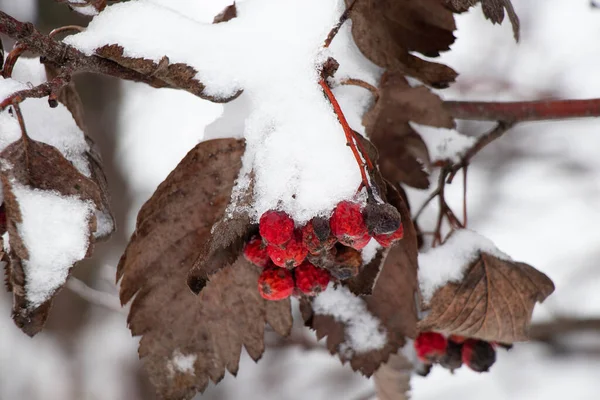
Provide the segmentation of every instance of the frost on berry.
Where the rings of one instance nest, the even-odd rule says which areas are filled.
[[[326,289],[331,277],[329,272],[324,269],[316,267],[308,261],[301,264],[301,265],[294,269],[295,283],[297,288],[306,295],[310,296],[314,296]]]
[[[300,231],[296,231],[291,239],[283,246],[268,245],[267,250],[269,257],[275,265],[284,268],[291,269],[301,264],[307,256],[308,252],[307,248],[303,244],[302,239],[302,235]]]
[[[330,219],[330,226],[332,234],[342,243],[346,245],[351,246],[356,239],[362,238],[369,233],[368,232],[363,217],[360,204],[348,201],[342,201],[336,206]]]
[[[390,234],[398,230],[401,224],[401,218],[400,214],[396,208],[390,204],[369,202],[362,212],[364,220],[368,230],[369,234],[374,235],[372,236]]]
[[[291,272],[285,269],[274,267],[267,267],[261,273],[258,280],[258,288],[262,297],[267,300],[282,300],[288,298],[294,292],[294,280]]]
[[[448,346],[447,339],[442,334],[435,332],[423,332],[418,335],[414,342],[414,346],[418,357],[421,361],[431,363],[436,362],[445,355]]]
[[[284,212],[271,210],[264,213],[259,220],[259,231],[262,238],[270,244],[280,246],[288,242],[292,238],[294,231],[294,221]]]
[[[328,221],[323,218],[315,217],[302,228],[302,240],[304,245],[311,254],[317,254],[323,251],[331,249],[335,244],[337,240],[331,233]]]
[[[474,339],[468,339],[463,343],[462,350],[462,362],[475,372],[487,372],[496,360],[496,352],[492,345],[486,341]]]
[[[251,240],[246,243],[243,252],[245,258],[250,262],[260,267],[265,267],[269,264],[271,260],[269,255],[267,251],[267,247],[259,236],[254,236]]]
[[[401,222],[399,228],[391,234],[386,234],[374,235],[373,238],[382,246],[387,248],[393,243],[400,240],[404,237],[404,228]]]

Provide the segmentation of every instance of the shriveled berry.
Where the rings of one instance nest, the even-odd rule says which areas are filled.
[[[468,339],[463,343],[462,350],[462,362],[475,372],[487,372],[491,366],[496,362],[496,352],[492,345],[486,341],[474,339]]]
[[[361,208],[360,204],[348,201],[342,201],[336,206],[330,219],[330,226],[332,234],[341,242],[344,243],[350,240],[364,237],[368,232],[361,212]]]
[[[401,218],[400,214],[396,208],[390,204],[382,203],[369,202],[362,212],[364,220],[370,235],[379,235],[390,234],[396,231],[399,227],[401,223]]]
[[[301,264],[305,259],[308,253],[307,248],[303,245],[301,231],[296,231],[291,239],[284,246],[276,246],[269,244],[267,248],[268,255],[274,264],[279,267],[291,269]]]
[[[296,286],[301,292],[309,296],[314,296],[326,289],[331,277],[328,271],[321,268],[316,267],[312,264],[308,262],[301,263],[301,265],[294,269],[294,273]]]
[[[269,244],[280,246],[288,242],[292,238],[294,231],[294,221],[284,212],[271,210],[264,213],[259,220],[259,232],[263,239]]]
[[[270,257],[267,251],[267,247],[259,236],[255,236],[245,244],[243,252],[245,258],[250,262],[260,267],[266,267],[271,261]]]
[[[363,261],[361,253],[353,248],[340,245],[336,245],[335,249],[335,253],[333,258],[333,262],[326,266],[327,270],[336,278],[340,280],[348,279],[358,274]]]
[[[421,361],[431,363],[436,362],[445,355],[448,344],[446,339],[442,334],[435,332],[421,332],[413,343],[418,357]]]
[[[443,367],[452,371],[456,370],[462,366],[462,343],[454,342],[448,338],[448,343],[445,354],[439,359],[439,364]]]
[[[372,237],[382,246],[387,248],[393,243],[397,241],[402,239],[404,235],[404,230],[402,222],[398,229],[394,232],[390,234],[386,234],[376,235]]]
[[[334,246],[337,240],[331,233],[328,222],[322,218],[314,218],[306,224],[302,229],[302,240],[304,245],[311,254],[317,254],[325,250],[328,250]]]
[[[258,285],[258,289],[262,297],[267,300],[280,300],[288,298],[294,292],[294,281],[292,273],[288,270],[276,267],[266,267],[259,276]]]

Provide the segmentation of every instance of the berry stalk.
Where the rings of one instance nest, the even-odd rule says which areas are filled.
[[[321,79],[319,82],[331,104],[345,133],[347,144],[351,149],[358,164],[360,169],[362,182],[360,187],[371,188],[365,170],[367,167],[363,158],[367,161],[367,157],[365,153],[361,154],[358,149],[354,131],[350,128],[338,102],[325,80]]]

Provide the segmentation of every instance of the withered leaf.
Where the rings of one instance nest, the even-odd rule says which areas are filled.
[[[237,373],[242,344],[256,361],[264,351],[263,333],[265,321],[283,336],[290,332],[292,320],[289,301],[269,302],[262,299],[257,288],[259,270],[241,258],[212,275],[206,286],[198,296],[191,292],[186,283],[187,276],[198,255],[209,240],[213,224],[222,218],[229,201],[234,184],[241,166],[241,157],[245,148],[243,140],[219,139],[201,143],[192,149],[140,210],[135,231],[118,267],[118,278],[122,278],[120,296],[123,303],[129,302],[135,294],[128,320],[133,335],[142,335],[139,352],[151,380],[161,399],[190,399],[199,391],[203,391],[211,380],[217,383],[227,371]]]
[[[430,163],[428,150],[420,135],[410,126],[409,121],[432,126],[450,128],[454,126],[454,121],[444,108],[442,100],[425,86],[411,87],[401,74],[386,73],[382,78],[380,86],[380,95],[378,100],[370,111],[365,114],[363,120],[368,137],[379,150],[379,166],[381,173],[385,179],[395,184],[404,183],[417,188],[424,189],[429,186],[429,178],[426,169]]]
[[[387,363],[383,364],[374,375],[374,382],[378,400],[409,400],[410,380],[413,369],[413,364],[401,353],[391,355]]]
[[[73,117],[77,125],[84,133],[86,142],[89,148],[85,154],[91,173],[91,180],[100,188],[101,202],[98,206],[98,213],[99,224],[104,228],[96,233],[95,237],[96,241],[106,239],[113,233],[116,227],[114,218],[110,204],[110,196],[107,179],[103,167],[102,158],[98,149],[95,143],[87,133],[84,117],[84,109],[82,101],[76,89],[74,82],[70,82],[60,90],[58,97],[58,101],[66,107]],[[45,64],[46,75],[48,80],[53,79],[57,74],[57,70],[55,66],[50,64]]]
[[[29,259],[28,250],[23,243],[16,225],[23,221],[18,201],[13,193],[13,184],[21,184],[33,189],[56,192],[64,196],[75,196],[82,200],[90,200],[99,208],[102,203],[102,194],[95,182],[81,174],[57,149],[44,143],[35,141],[25,135],[22,139],[9,145],[0,155],[0,159],[6,164],[0,174],[3,189],[10,248],[10,266],[7,270],[9,286],[13,293],[13,318],[16,324],[28,335],[33,336],[41,330],[47,318],[52,301],[52,297],[38,307],[32,306],[27,299],[27,294],[25,288],[27,278],[21,261]],[[96,219],[93,215],[89,223],[89,244],[87,255],[91,254],[93,248],[94,236],[96,229]]]
[[[352,21],[352,33],[355,41],[362,53],[374,63],[389,70],[414,77],[429,85],[437,87],[445,87],[455,79],[457,75],[455,71],[445,65],[427,61],[410,53],[417,52],[429,57],[438,56],[440,51],[448,50],[455,39],[453,32],[456,28],[453,13],[445,4],[445,0],[360,0],[355,2],[350,14]],[[346,0],[347,5],[353,4],[354,0]]]
[[[232,19],[237,17],[237,8],[235,2],[227,7],[212,20],[214,24],[226,22]]]
[[[449,282],[434,293],[429,303],[430,310],[427,316],[417,324],[421,331],[432,330],[476,338],[492,342],[510,343],[527,340],[527,332],[535,303],[544,301],[554,290],[554,285],[548,277],[528,264],[500,259],[483,251],[477,260],[468,267],[461,282]]]
[[[359,371],[369,377],[393,354],[406,343],[406,337],[412,338],[416,337],[417,313],[415,299],[417,288],[417,243],[416,232],[410,218],[410,213],[402,198],[393,187],[388,186],[388,201],[400,211],[404,225],[405,237],[390,249],[377,278],[371,295],[361,297],[370,313],[378,319],[387,332],[387,342],[381,349],[365,352],[353,352],[348,356],[344,322],[337,321],[330,315],[317,314],[313,311],[311,301],[305,298],[301,303],[301,309],[306,325],[315,330],[318,338],[327,337],[327,347],[332,354],[338,354],[343,362],[349,361],[352,368]]]
[[[155,79],[150,83],[156,87],[166,87],[182,89],[202,98],[217,103],[224,103],[233,100],[239,96],[242,92],[241,90],[229,97],[220,97],[209,95],[205,93],[205,85],[196,79],[197,71],[192,67],[182,63],[171,64],[167,56],[163,57],[158,63],[148,59],[126,57],[122,46],[114,44],[112,45],[106,45],[99,48],[95,49],[95,54],[101,57],[109,59],[122,66]]]
[[[517,15],[510,0],[446,0],[447,4],[454,10],[457,12],[462,12],[467,10],[478,3],[482,4],[483,12],[486,18],[495,23],[499,24],[503,22],[505,14],[505,9],[511,23],[515,40],[518,41],[520,33],[520,23]]]

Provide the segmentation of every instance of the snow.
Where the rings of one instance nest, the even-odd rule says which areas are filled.
[[[124,47],[126,56],[147,58],[156,62],[166,55],[172,63],[183,62],[198,70],[197,78],[207,86],[207,93],[216,96],[229,96],[243,88],[250,110],[244,124],[243,135],[248,143],[241,174],[234,196],[241,193],[249,183],[248,175],[253,171],[256,181],[254,187],[255,201],[250,213],[256,219],[269,208],[285,210],[300,224],[315,216],[329,213],[340,200],[352,198],[360,182],[360,172],[350,150],[346,147],[344,132],[318,84],[318,66],[330,53],[345,64],[348,72],[356,71],[366,80],[374,82],[379,71],[359,56],[358,49],[349,45],[349,31],[347,27],[342,32],[337,54],[334,49],[320,50],[325,38],[343,10],[343,0],[294,0],[283,2],[276,0],[254,0],[238,4],[238,18],[221,25],[203,24],[150,0],[113,4],[92,21],[86,31],[66,38],[65,42],[89,54],[102,45],[118,43]],[[351,125],[363,132],[358,110],[365,111],[371,95],[361,88],[340,88],[340,103],[347,108]],[[187,39],[179,45],[174,45],[181,36]],[[359,60],[354,67],[353,59]],[[230,132],[234,136],[241,132]]]
[[[366,246],[362,249],[361,253],[363,262],[363,265],[367,265],[369,263],[374,259],[376,255],[378,250],[382,249],[382,247],[376,240],[372,239],[371,239]]]
[[[504,260],[511,260],[509,256],[502,252],[488,239],[471,230],[465,229],[461,229],[454,232],[443,244],[424,253],[420,253],[418,257],[418,263],[419,267],[418,274],[419,284],[424,303],[428,303],[435,292],[439,288],[450,282],[459,282],[462,278],[467,267],[473,262],[477,260],[481,253],[486,253]]]
[[[346,340],[341,346],[347,350],[345,355],[347,356],[353,353],[362,353],[383,348],[387,342],[387,333],[381,325],[380,321],[369,312],[363,300],[350,292],[346,287],[342,286],[335,287],[333,283],[326,290],[315,297],[312,304],[315,314],[326,315],[334,317],[336,321],[343,322],[346,326],[345,332]],[[345,354],[342,349],[339,354]]]
[[[98,14],[98,11],[93,5],[89,4],[89,0],[68,0],[68,3],[72,5],[72,9],[77,12],[83,15],[89,16],[93,16]],[[84,4],[88,4],[86,5],[84,7]]]
[[[76,124],[72,116],[66,107],[60,103],[56,108],[50,108],[46,98],[39,99],[28,99],[21,103],[20,107],[23,114],[28,135],[33,139],[56,147],[83,175],[88,177],[91,175],[89,165],[85,153],[89,148],[82,131]],[[44,68],[37,58],[19,58],[14,69],[12,79],[4,79],[0,77],[0,100],[17,91],[40,84],[47,80]],[[4,150],[8,145],[22,137],[18,121],[6,110],[0,113],[0,151]]]
[[[62,196],[54,192],[34,189],[12,182],[11,186],[20,208],[22,222],[17,225],[18,232],[28,252],[28,259],[22,261],[26,277],[26,297],[32,309],[39,306],[49,299],[53,294],[66,280],[73,264],[85,257],[89,243],[89,223],[94,207],[90,201],[83,201],[74,196]]]
[[[191,354],[185,355],[178,349],[173,352],[173,355],[170,361],[168,361],[167,368],[173,375],[177,372],[187,374],[195,375],[194,368],[194,364],[197,358],[197,354]]]
[[[466,151],[476,142],[476,138],[464,135],[455,129],[438,128],[410,122],[412,126],[419,134],[427,146],[429,153],[432,162],[439,161],[448,160],[454,163],[458,163]]]

